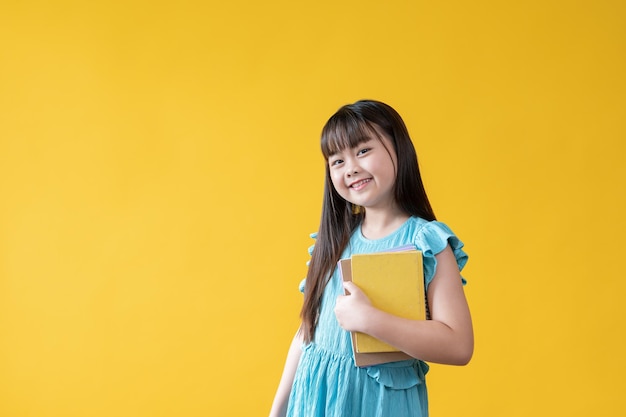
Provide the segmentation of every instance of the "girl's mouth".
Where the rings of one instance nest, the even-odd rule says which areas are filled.
[[[362,189],[365,185],[371,181],[371,178],[367,178],[367,179],[360,180],[353,183],[348,186],[352,189],[358,190]]]

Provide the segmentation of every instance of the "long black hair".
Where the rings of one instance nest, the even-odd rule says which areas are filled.
[[[396,205],[409,215],[420,217],[426,220],[435,220],[435,216],[425,191],[420,173],[415,150],[404,122],[398,113],[387,104],[372,100],[362,100],[342,107],[329,119],[322,130],[321,141],[321,149],[326,161],[332,155],[346,148],[352,148],[368,140],[374,135],[381,140],[378,131],[388,137],[392,144],[397,157],[396,178],[394,185],[394,194]],[[339,195],[332,184],[328,162],[326,166],[324,193],[321,219],[317,237],[307,275],[304,292],[304,301],[301,312],[302,323],[301,330],[305,342],[311,342],[314,338],[323,292],[353,232],[364,216],[364,211],[356,209]]]

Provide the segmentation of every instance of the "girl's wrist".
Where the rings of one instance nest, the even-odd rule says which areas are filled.
[[[374,331],[379,320],[379,316],[382,311],[371,305],[368,305],[364,310],[362,314],[363,320],[362,318],[361,325],[362,329],[358,331],[363,333],[370,334]]]

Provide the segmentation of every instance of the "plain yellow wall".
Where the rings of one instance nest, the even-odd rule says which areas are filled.
[[[626,414],[624,295],[626,102],[626,9],[622,1],[435,2],[425,1],[291,1],[173,2],[135,0],[87,2],[2,2],[0,10],[0,415],[10,417],[266,416],[291,337],[297,326],[301,296],[296,287],[306,271],[308,237],[319,221],[323,173],[317,138],[324,121],[341,105],[364,97],[387,101],[403,115],[412,134],[435,211],[464,240],[471,259],[465,272],[476,331],[476,356],[467,368],[433,366],[428,377],[433,416],[618,416]]]

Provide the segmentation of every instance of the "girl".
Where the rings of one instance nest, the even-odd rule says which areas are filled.
[[[292,342],[270,416],[313,417],[428,416],[428,406],[424,376],[428,369],[425,361],[459,365],[468,364],[473,352],[473,332],[469,309],[463,290],[460,272],[467,260],[462,243],[445,224],[436,221],[421,180],[416,154],[404,122],[395,110],[381,102],[365,100],[340,108],[328,121],[322,130],[321,147],[327,163],[322,216],[304,287],[304,301],[301,313],[302,323]],[[423,253],[424,273],[430,320],[415,321],[394,316],[373,307],[365,294],[352,282],[343,282],[336,267],[338,261],[354,254],[379,252],[407,245],[412,244]],[[361,368],[355,366],[351,346],[350,331],[367,333],[399,349],[415,359]]]

